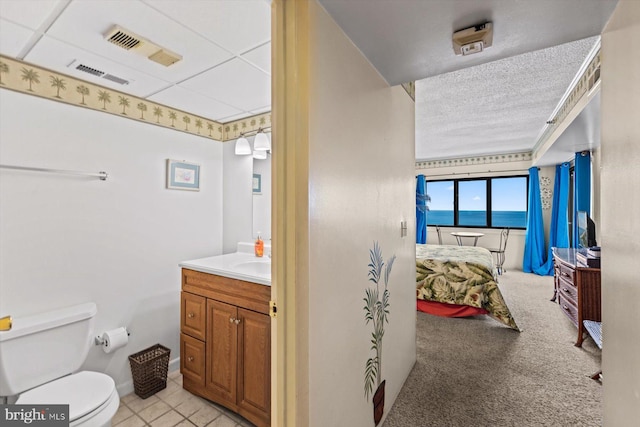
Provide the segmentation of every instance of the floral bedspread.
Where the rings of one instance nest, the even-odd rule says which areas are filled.
[[[519,330],[505,302],[497,284],[497,274],[491,254],[487,249],[480,247],[416,244],[416,274],[417,298],[425,300],[483,308],[495,319],[514,329]]]

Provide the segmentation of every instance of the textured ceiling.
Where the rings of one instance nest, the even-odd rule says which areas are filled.
[[[416,82],[416,160],[426,160],[492,154],[522,152],[531,151],[541,130],[566,91],[586,57],[599,38],[592,37],[570,43],[439,75]]]

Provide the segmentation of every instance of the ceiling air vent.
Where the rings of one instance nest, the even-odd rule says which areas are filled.
[[[129,81],[119,77],[109,74],[105,74],[103,77],[104,79],[109,80],[122,85],[128,85],[129,83]]]
[[[134,33],[116,25],[111,28],[105,35],[106,40],[126,50],[136,53],[164,66],[169,66],[181,60],[182,56],[172,52]]]
[[[105,73],[104,72],[88,66],[82,64],[78,64],[75,68],[78,70],[91,74],[98,77],[102,77]]]
[[[81,71],[92,75],[99,78],[108,80],[122,85],[126,85],[130,84],[134,80],[128,80],[100,70],[95,67],[89,66],[75,59],[68,67],[69,68]]]
[[[106,35],[108,41],[126,50],[129,50],[136,47],[142,43],[143,43],[143,39],[135,34],[131,32],[125,30],[115,25]]]

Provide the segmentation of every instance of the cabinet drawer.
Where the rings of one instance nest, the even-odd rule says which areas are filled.
[[[571,283],[566,280],[561,278],[558,283],[558,292],[562,294],[564,298],[570,300],[573,305],[577,306],[578,297],[577,296],[578,291],[576,286],[572,283]]]
[[[255,311],[265,314],[269,314],[269,302],[271,295],[271,290],[270,286],[204,273],[183,268],[182,271],[182,290],[187,292],[204,296],[222,302]]]
[[[203,386],[205,383],[205,343],[199,340],[193,338],[185,334],[181,334],[180,353],[180,368],[183,376]]]
[[[559,304],[562,310],[577,327],[578,324],[578,309],[570,300],[566,299],[562,292],[559,296]]]
[[[559,277],[562,278],[572,284],[576,283],[575,282],[575,270],[571,267],[564,264],[560,264],[559,267]]]
[[[203,341],[205,340],[206,322],[206,298],[186,292],[181,292],[181,332]]]

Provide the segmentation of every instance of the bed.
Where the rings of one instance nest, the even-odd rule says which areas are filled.
[[[480,247],[416,244],[416,272],[417,304],[418,310],[432,314],[451,317],[461,317],[482,314],[487,314],[508,327],[520,331],[502,296],[497,283],[497,273],[491,254],[487,249]]]

